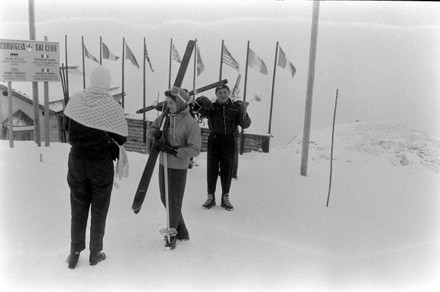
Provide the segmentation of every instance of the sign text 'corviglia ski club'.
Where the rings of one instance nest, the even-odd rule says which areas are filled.
[[[60,81],[59,62],[60,62],[59,43],[55,42],[22,40],[10,40],[0,39],[0,80],[4,81],[19,82],[53,82]]]

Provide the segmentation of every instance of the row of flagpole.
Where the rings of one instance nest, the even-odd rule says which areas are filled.
[[[85,45],[83,36],[81,36],[82,46],[83,88],[86,88],[86,81],[85,77],[86,67],[86,58],[87,58],[101,65],[103,60],[116,61],[121,58],[122,68],[122,74],[121,103],[124,108],[125,91],[124,78],[125,60],[129,60],[133,66],[140,68],[136,58],[129,46],[125,41],[125,38],[122,39],[122,58],[116,56],[102,40],[100,36],[100,51],[99,60],[95,56],[91,54]],[[276,67],[279,66],[289,71],[293,78],[296,72],[296,69],[292,62],[288,59],[286,54],[277,41],[276,43],[275,58],[272,83],[269,120],[268,134],[271,134],[271,129],[276,71]],[[250,43],[248,40],[247,44],[246,63],[244,81],[243,101],[246,102],[247,85],[248,67],[253,68],[263,75],[268,75],[268,70],[266,64],[263,59],[258,56],[250,47]],[[221,49],[219,80],[222,80],[223,64],[227,65],[235,69],[239,72],[240,68],[239,64],[226,47],[222,39]],[[194,64],[193,89],[196,89],[197,77],[204,71],[205,67],[202,60],[200,50],[196,40],[196,45],[194,55]],[[144,37],[144,46],[143,50],[144,54],[143,63],[143,106],[146,107],[146,61],[152,73],[154,70],[147,50],[146,41]],[[171,88],[171,83],[172,61],[181,62],[180,56],[173,43],[173,39],[171,37],[170,42],[169,71],[169,80],[168,84]],[[65,37],[66,59],[66,80],[68,83],[67,44],[67,36]],[[145,112],[144,114],[144,122],[145,120]]]

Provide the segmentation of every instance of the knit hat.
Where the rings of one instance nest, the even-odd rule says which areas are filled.
[[[165,95],[175,101],[177,105],[177,111],[181,110],[182,109],[186,106],[189,99],[189,95],[187,90],[174,86],[172,88],[166,91],[165,90]]]
[[[221,83],[223,84],[220,84],[216,87],[215,92],[216,94],[218,90],[223,89],[228,89],[226,90],[230,91],[229,87],[225,84]]]
[[[100,67],[96,67],[91,71],[90,80],[90,87],[93,87],[109,91],[111,87],[111,73],[109,69],[105,67],[99,66]]]

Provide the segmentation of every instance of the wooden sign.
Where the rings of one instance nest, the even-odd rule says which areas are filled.
[[[21,40],[14,40],[0,39],[0,80],[4,81],[19,82],[60,82],[60,73],[59,68],[60,60],[59,43],[56,42]]]

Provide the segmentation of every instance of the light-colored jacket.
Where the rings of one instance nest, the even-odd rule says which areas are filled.
[[[190,115],[188,107],[176,115],[170,114],[170,123],[165,137],[168,144],[174,148],[178,148],[176,156],[168,154],[168,167],[176,169],[187,169],[189,164],[190,158],[198,156],[201,150],[202,141],[200,128],[196,120]],[[149,134],[151,138],[152,133],[160,129],[160,123],[164,114],[163,112],[152,124]],[[163,164],[163,153],[160,154],[160,163]]]

